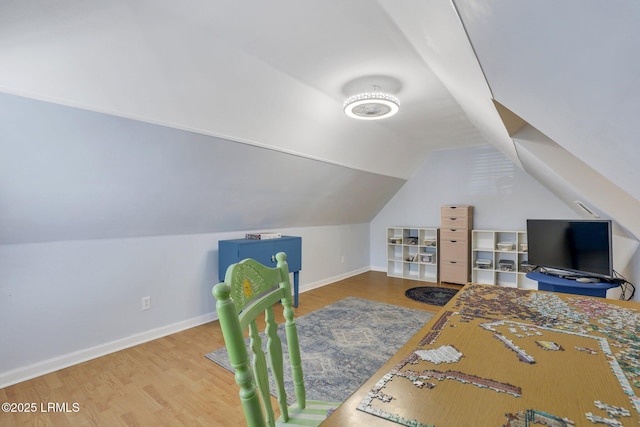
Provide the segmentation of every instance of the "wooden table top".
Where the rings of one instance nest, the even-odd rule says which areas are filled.
[[[640,425],[640,324],[640,303],[475,284],[466,286],[380,369],[329,417],[321,426],[392,426],[396,425],[425,426],[524,426],[524,417],[543,419],[550,425],[591,425],[590,417],[600,417],[612,420],[609,425]]]

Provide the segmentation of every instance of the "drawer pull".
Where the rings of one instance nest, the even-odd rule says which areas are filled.
[[[457,240],[450,240],[451,243],[457,243]]]
[[[454,261],[450,261],[451,264],[455,264],[458,262]]]

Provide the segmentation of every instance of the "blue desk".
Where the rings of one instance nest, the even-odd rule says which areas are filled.
[[[539,272],[528,272],[525,277],[538,282],[538,290],[557,292],[572,294],[591,296],[606,298],[607,290],[621,285],[618,283],[610,283],[605,281],[594,283],[584,283],[571,279],[563,278]]]
[[[294,285],[294,306],[298,307],[299,285],[299,272],[301,269],[301,237],[289,236],[284,236],[279,238],[260,240],[243,239],[223,240],[219,241],[218,245],[219,277],[220,282],[224,281],[227,268],[232,264],[239,262],[247,258],[251,258],[267,266],[276,267],[275,255],[279,252],[285,252],[287,256],[287,260],[289,271],[293,273]]]

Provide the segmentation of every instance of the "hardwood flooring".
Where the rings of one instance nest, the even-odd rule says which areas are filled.
[[[205,358],[204,354],[224,346],[218,321],[209,323],[23,382],[0,390],[0,403],[30,404],[34,412],[12,413],[0,412],[0,425],[5,427],[24,426],[232,426],[245,425],[233,374]],[[405,290],[412,287],[436,284],[387,277],[384,272],[368,272],[301,294],[296,316],[305,314],[349,296],[357,297],[402,306],[436,312],[440,308],[413,301],[404,296]],[[440,284],[454,289],[461,286]]]

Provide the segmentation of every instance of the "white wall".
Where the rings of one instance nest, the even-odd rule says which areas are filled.
[[[474,206],[474,229],[526,230],[526,218],[580,218],[575,211],[524,171],[515,165],[493,146],[477,147],[433,152],[411,178],[378,214],[370,225],[371,269],[385,272],[387,268],[386,252],[386,227],[391,226],[411,226],[440,227],[440,206],[451,204],[466,204]],[[615,232],[614,226],[613,247],[614,269],[632,283],[640,274],[640,254],[636,250],[638,242]],[[634,301],[640,301],[640,290],[634,297]]]
[[[556,197],[492,146],[477,147],[433,152],[411,178],[377,215],[371,223],[371,264],[373,269],[386,271],[386,227],[398,225],[440,227],[440,206],[454,204],[474,206],[473,228],[481,229],[526,230],[526,218],[575,218],[575,213]]]
[[[0,245],[0,323],[5,327],[0,337],[0,388],[39,375],[135,344],[213,320],[215,316],[215,303],[210,290],[218,280],[217,240],[243,237],[245,233],[230,233],[202,234]],[[307,290],[369,269],[368,224],[364,224],[277,229],[285,234],[303,236],[303,264],[300,276],[301,290]],[[141,311],[142,296],[151,296],[151,310]],[[300,304],[304,305],[304,296],[300,296]]]

